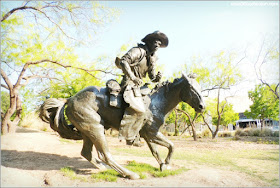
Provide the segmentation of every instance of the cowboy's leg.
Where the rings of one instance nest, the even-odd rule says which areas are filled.
[[[139,132],[143,125],[143,122],[145,117],[145,113],[143,112],[135,111],[133,108],[129,107],[127,108],[126,109],[120,126],[119,133],[119,139],[126,139],[128,144],[131,145]]]

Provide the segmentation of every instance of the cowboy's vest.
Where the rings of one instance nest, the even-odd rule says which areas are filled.
[[[147,73],[148,73],[149,77],[151,80],[155,79],[156,75],[155,68],[155,64],[157,60],[157,58],[156,54],[148,54],[148,50],[146,46],[142,44],[138,44],[138,46],[131,49],[119,60],[122,61],[126,61],[129,65],[131,69],[131,70],[137,78],[141,79],[145,78]],[[123,88],[124,87],[126,86],[128,81],[130,80],[129,76],[125,75],[124,76],[121,84]]]

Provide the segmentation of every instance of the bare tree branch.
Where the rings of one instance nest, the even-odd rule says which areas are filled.
[[[24,77],[21,79],[27,80],[22,84],[19,85],[23,87],[26,86],[30,81],[31,80],[37,78],[42,78],[40,79],[44,78],[51,79],[55,79],[61,81],[63,81],[57,78],[47,76],[37,75],[33,75],[31,76]]]
[[[277,89],[279,86],[279,82],[277,85],[274,91],[271,86],[272,85],[270,85],[266,82],[261,79],[259,80],[263,83],[262,84],[266,85],[269,89],[277,98],[278,100],[279,98],[279,92],[278,94]]]
[[[213,131],[208,123],[205,119],[204,115],[202,114],[201,114],[204,122],[207,126],[211,132],[212,136],[213,135]]]
[[[9,90],[9,87],[7,85],[1,84],[1,87],[5,87],[4,88]]]
[[[2,69],[1,67],[0,72],[1,70],[1,75],[7,85],[8,89],[11,90],[14,88],[14,87],[9,78],[6,74]],[[1,85],[2,87],[2,84]]]
[[[34,10],[41,13],[52,23],[67,37],[73,40],[77,40],[75,38],[71,37],[65,33],[63,29],[54,21],[43,11],[41,9],[45,8],[54,7],[54,6],[47,5],[43,7],[40,9],[39,9],[35,7],[29,6],[27,6],[23,5],[25,6],[15,8],[11,10],[7,13],[5,14],[1,20],[1,22],[5,21],[7,18],[17,11],[22,10]],[[36,16],[35,17],[36,19]]]
[[[220,89],[225,89],[223,90],[230,89],[230,87],[221,87],[217,85],[216,85],[211,88],[205,89],[200,92],[204,92],[207,91],[207,95],[203,97],[208,97],[209,96],[209,92],[213,90]]]
[[[5,21],[7,18],[17,11],[22,10],[27,10],[28,9],[39,10],[33,7],[29,7],[24,5],[25,6],[15,8],[11,10],[2,17],[1,22]]]

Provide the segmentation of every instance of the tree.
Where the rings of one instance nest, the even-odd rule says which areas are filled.
[[[264,39],[263,40],[261,45],[260,46],[259,52],[257,57],[253,64],[254,64],[255,73],[257,77],[257,78],[261,83],[263,85],[267,86],[270,92],[272,92],[275,97],[279,99],[279,39],[278,37],[273,43],[270,43]],[[278,82],[273,88],[272,84],[276,82],[274,81]]]
[[[186,130],[187,130],[190,126],[192,130],[192,134],[194,141],[197,141],[197,137],[195,125],[195,122],[202,121],[198,119],[199,115],[199,114],[195,112],[195,110],[188,105],[184,103],[180,103],[179,107],[175,109],[177,110],[176,111],[182,112],[182,117],[186,123],[185,122],[185,127],[181,134],[182,136]],[[187,127],[186,125],[187,123]]]
[[[213,122],[216,126],[216,128],[212,135],[213,140],[215,138],[219,130],[219,126],[223,123],[224,112],[225,114],[227,110],[230,110],[230,108],[226,108],[228,105],[226,99],[235,95],[225,91],[230,91],[231,87],[237,85],[240,81],[242,77],[238,69],[238,64],[247,56],[238,57],[235,53],[231,52],[222,51],[211,58],[207,61],[199,58],[193,58],[190,66],[185,65],[183,70],[188,72],[192,72],[198,75],[197,79],[200,84],[202,88],[202,92],[209,96],[209,93],[216,97],[214,108],[215,112],[216,113],[212,112],[211,116],[216,114]],[[206,109],[209,108],[206,104]]]
[[[271,93],[271,88],[274,89],[277,87],[276,84],[269,85],[271,86],[269,87],[265,85],[261,84],[255,87],[255,89],[248,92],[249,97],[253,102],[253,103],[250,107],[250,111],[246,110],[244,114],[246,117],[256,119],[260,119],[261,121],[261,128],[263,127],[263,123],[265,118],[273,119],[275,120],[279,120],[279,99],[272,91]]]
[[[207,108],[203,116],[205,124],[207,125],[209,129],[212,134],[212,138],[214,137],[215,139],[216,133],[215,135],[216,128],[214,131],[209,125],[209,124],[204,117],[206,114],[211,115],[213,124],[216,125],[219,123],[219,125],[225,125],[232,124],[237,120],[239,119],[238,113],[236,113],[233,109],[233,105],[228,103],[226,100],[221,101],[219,107],[221,109],[217,110],[217,98],[215,99],[209,99],[206,104],[206,108]],[[219,114],[220,116],[220,122],[218,122],[219,118]],[[219,110],[220,114],[217,113]]]
[[[74,52],[74,46],[88,45],[95,41],[93,34],[97,33],[98,28],[105,25],[115,17],[116,13],[115,9],[108,8],[96,2],[84,1],[75,2],[53,1],[40,2],[36,1],[27,1],[22,5],[8,10],[9,2],[1,2],[2,9],[1,28],[1,52],[2,56],[1,61],[1,75],[4,82],[1,86],[9,91],[10,99],[10,105],[1,122],[1,132],[4,134],[8,132],[13,132],[20,119],[22,112],[22,100],[20,96],[20,92],[23,88],[39,79],[44,83],[44,79],[54,80],[58,80],[57,76],[69,68],[85,72],[96,79],[96,72],[108,72],[104,70],[90,69],[93,67],[79,62],[77,57]],[[11,120],[13,114],[15,118]]]
[[[10,100],[9,97],[9,93],[5,91],[1,91],[1,119],[3,119],[4,115],[9,107]]]

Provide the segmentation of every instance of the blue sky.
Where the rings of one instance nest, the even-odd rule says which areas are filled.
[[[147,34],[159,30],[165,33],[169,39],[169,46],[158,51],[159,60],[158,65],[164,65],[165,69],[164,74],[169,77],[174,71],[178,71],[181,65],[188,61],[193,55],[212,56],[222,50],[232,50],[243,51],[247,45],[262,40],[263,36],[271,34],[279,33],[279,2],[270,0],[270,4],[259,1],[252,2],[248,1],[244,5],[244,1],[197,1],[199,2],[190,1],[105,1],[104,4],[110,7],[114,7],[119,8],[122,12],[118,20],[108,27],[107,31],[101,34],[95,47],[89,49],[93,57],[102,54],[113,56],[117,54],[121,46],[128,43],[135,44],[140,41]],[[90,54],[85,49],[84,53]]]

